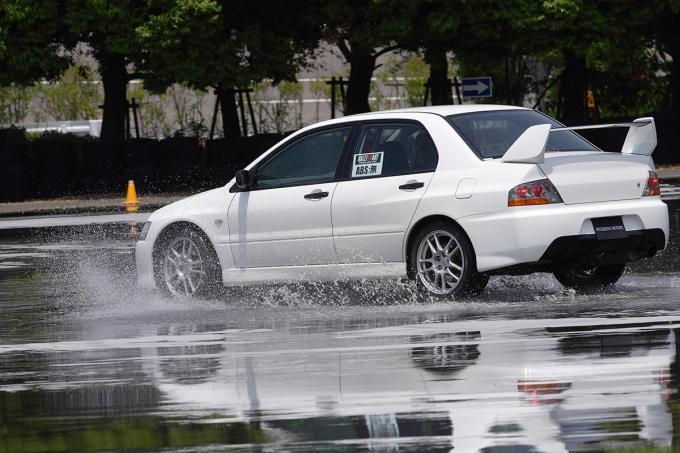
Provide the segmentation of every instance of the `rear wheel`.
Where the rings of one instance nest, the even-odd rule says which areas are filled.
[[[154,269],[156,284],[166,294],[173,297],[179,297],[198,298],[211,296],[216,292],[220,285],[221,272],[216,254],[208,240],[201,234],[190,228],[179,228],[162,238],[155,256]]]
[[[576,263],[562,266],[553,272],[556,278],[564,287],[580,290],[593,290],[602,289],[614,285],[620,278],[624,272],[626,264],[615,264],[595,266],[585,265],[582,263]]]
[[[436,297],[448,298],[453,297],[479,294],[485,289],[489,276],[476,272],[476,261],[474,251],[469,240],[461,230],[452,224],[444,222],[436,222],[425,227],[416,236],[411,249],[410,257],[411,261],[410,265],[419,288]]]

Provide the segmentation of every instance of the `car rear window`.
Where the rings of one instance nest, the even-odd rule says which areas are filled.
[[[564,127],[559,122],[541,113],[531,110],[498,110],[454,115],[448,116],[447,120],[480,158],[500,158],[528,127],[541,124],[549,124],[554,128]],[[557,131],[550,134],[546,146],[546,152],[581,151],[598,151],[595,146],[573,131]]]

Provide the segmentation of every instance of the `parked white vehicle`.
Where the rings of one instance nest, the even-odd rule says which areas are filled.
[[[660,199],[659,182],[651,155],[657,143],[653,118],[643,118],[631,123],[589,127],[630,127],[621,152],[604,152],[553,119],[530,109],[496,105],[458,105],[395,110],[350,116],[309,126],[287,137],[241,171],[226,186],[204,192],[159,209],[148,218],[135,251],[140,285],[158,288],[172,296],[200,296],[211,292],[218,284],[233,285],[262,282],[344,280],[401,276],[415,279],[418,287],[432,295],[448,297],[482,292],[491,274],[552,272],[563,285],[580,289],[611,285],[619,279],[627,262],[651,256],[666,246],[668,235],[668,208]]]

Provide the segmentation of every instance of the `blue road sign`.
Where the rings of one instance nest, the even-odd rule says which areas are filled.
[[[486,76],[482,77],[463,78],[462,83],[463,97],[468,98],[483,98],[492,97],[493,93],[491,77]]]

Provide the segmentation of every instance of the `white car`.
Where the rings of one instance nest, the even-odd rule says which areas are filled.
[[[604,152],[558,121],[531,109],[496,105],[458,105],[405,109],[349,116],[308,126],[285,138],[241,171],[227,185],[182,200],[153,212],[145,225],[136,247],[138,278],[141,286],[156,287],[173,296],[191,297],[209,294],[220,284],[233,285],[268,282],[340,280],[409,277],[427,294],[450,297],[481,292],[492,274],[552,272],[563,285],[580,289],[615,284],[628,262],[653,255],[666,246],[669,231],[667,206],[660,199],[659,182],[651,155],[656,145],[656,131],[652,117],[615,125],[582,127],[630,127],[621,152]]]

